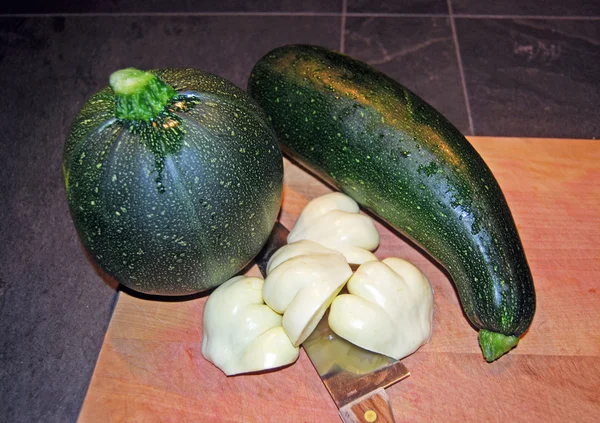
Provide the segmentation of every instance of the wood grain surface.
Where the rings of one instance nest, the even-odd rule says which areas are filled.
[[[585,422],[600,421],[600,239],[600,142],[592,140],[569,140],[471,137],[471,141],[492,169],[504,192],[518,227],[533,274],[537,295],[537,310],[532,326],[515,350],[493,364],[484,362],[477,343],[477,334],[462,314],[455,291],[445,273],[425,254],[379,223],[382,241],[376,254],[380,258],[396,256],[408,259],[421,268],[431,281],[435,292],[434,331],[431,342],[403,361],[411,371],[411,377],[386,389],[397,421],[440,421]],[[206,297],[184,302],[163,302],[143,300],[121,292],[79,418],[80,422],[209,422],[340,422],[338,411],[304,352],[296,363],[281,370],[251,375],[228,377],[201,356],[202,312]],[[299,212],[310,199],[331,190],[299,168],[286,162],[282,223],[291,228]]]

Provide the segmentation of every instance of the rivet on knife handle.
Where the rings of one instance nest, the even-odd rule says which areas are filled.
[[[391,423],[395,422],[388,396],[383,388],[380,388],[340,408],[340,416],[345,423]]]

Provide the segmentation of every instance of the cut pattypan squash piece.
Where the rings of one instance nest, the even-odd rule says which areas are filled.
[[[332,303],[328,319],[330,327],[336,334],[361,347],[399,360],[413,353],[421,346],[428,342],[432,333],[433,307],[433,290],[426,276],[416,267],[407,261],[397,258],[387,258],[380,262],[369,262],[360,266],[348,282],[347,287],[349,293],[338,296]]]
[[[343,255],[335,251],[313,242],[304,240],[289,244],[279,249],[271,258],[267,267],[267,274],[262,293],[265,303],[275,311],[283,314],[282,325],[294,346],[300,345],[314,329],[335,297],[345,284],[352,274],[352,270]]]
[[[288,236],[288,243],[293,243],[300,240],[310,240],[342,253],[350,264],[359,265],[369,261],[378,260],[372,252],[379,246],[380,237],[372,219],[365,215],[359,213],[359,206],[354,200],[342,193],[334,192],[316,198],[309,202],[302,211],[294,227]]]
[[[203,330],[202,353],[205,358],[217,366],[227,375],[232,375],[276,368],[293,363],[299,355],[299,349],[293,345],[281,326],[283,317],[264,304],[262,296],[263,279],[255,277],[238,276],[229,280],[220,286],[211,294],[206,303],[203,315]]]

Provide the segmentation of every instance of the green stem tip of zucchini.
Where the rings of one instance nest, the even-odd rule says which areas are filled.
[[[176,94],[176,91],[170,86],[163,82],[152,73],[143,71],[133,68],[126,68],[115,72],[111,74],[109,82],[111,87],[115,93],[117,99],[116,106],[116,118],[124,120],[136,120],[149,121],[158,115]]]
[[[487,362],[492,362],[511,350],[512,348],[516,347],[519,341],[519,338],[515,336],[509,336],[483,329],[481,329],[479,333],[479,341],[484,357]]]

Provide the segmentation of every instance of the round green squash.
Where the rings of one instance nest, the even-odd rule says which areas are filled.
[[[64,147],[63,170],[68,204],[74,224],[85,248],[101,268],[123,285],[140,292],[159,295],[183,295],[200,292],[217,286],[236,274],[254,258],[268,238],[280,208],[283,174],[282,155],[275,135],[264,113],[242,90],[220,77],[192,69],[162,69],[145,72],[130,68],[115,72],[110,79],[110,86],[93,95],[83,107],[74,121]]]

